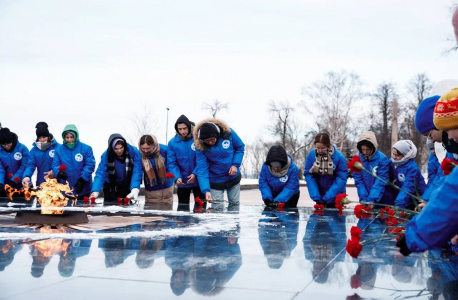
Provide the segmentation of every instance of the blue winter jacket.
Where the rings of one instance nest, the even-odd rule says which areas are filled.
[[[370,202],[393,205],[394,203],[392,188],[388,186],[382,181],[369,174],[365,171],[359,172],[352,172],[360,201]],[[392,167],[391,161],[381,152],[377,150],[373,157],[368,162],[363,155],[359,154],[362,163],[367,170],[388,181],[390,180],[390,170]]]
[[[426,188],[426,184],[424,178],[421,173],[417,165],[413,159],[410,159],[408,162],[401,166],[397,167],[393,167],[393,183],[400,188],[414,195],[417,195],[417,189],[420,197],[424,192]],[[412,197],[406,193],[402,191],[394,190],[395,201],[395,205],[399,207],[406,208],[413,203]]]
[[[427,188],[431,185],[437,175],[438,172],[441,168],[441,166],[435,154],[431,152],[428,159],[428,181]]]
[[[36,147],[36,143],[33,144],[34,147],[31,149],[29,158],[22,178],[26,178],[27,177],[31,179],[36,168],[37,170],[37,175],[36,186],[38,186],[45,181],[44,177],[46,177],[44,173],[52,170],[52,162],[54,157],[56,146],[57,148],[60,144],[54,139],[50,147],[45,151],[43,151]],[[55,177],[57,174],[54,174]]]
[[[13,151],[9,152],[5,151],[1,146],[0,149],[0,184],[4,184],[8,180],[13,180],[17,177],[22,180],[23,176],[29,157],[29,151],[27,147],[19,142],[18,141]],[[12,174],[11,178],[9,178],[8,174]]]
[[[135,188],[140,189],[142,178],[143,173],[142,164],[142,158],[140,153],[137,148],[127,144],[127,146],[133,165],[132,176],[130,184],[130,188],[131,190]],[[109,178],[107,168],[108,152],[106,151],[101,155],[101,160],[98,166],[94,180],[92,191],[99,192],[101,191],[105,182],[109,183]],[[123,174],[116,173],[118,178],[118,176],[123,178],[126,177],[126,171],[124,166],[123,170]],[[121,163],[116,160],[115,159],[115,166]]]
[[[313,201],[320,203],[334,203],[337,194],[346,192],[346,184],[348,176],[348,170],[346,160],[342,153],[334,147],[334,152],[332,156],[333,166],[333,175],[325,175],[321,176],[308,173],[316,161],[315,149],[310,152],[307,156],[304,171],[304,176],[306,180],[309,194]]]
[[[433,181],[429,182],[427,187],[424,192],[421,198],[427,202],[433,197],[433,195],[437,193],[439,187],[443,184],[445,180],[445,176],[439,164],[436,175],[433,180]],[[446,154],[446,158],[450,158],[454,159],[454,157],[452,153],[447,152]]]
[[[259,188],[261,192],[262,197],[263,201],[268,199],[272,201],[282,203],[286,203],[291,197],[299,192],[299,172],[298,168],[295,163],[291,161],[291,165],[288,172],[285,176],[279,178],[272,175],[269,170],[267,165],[263,164],[259,178]]]
[[[149,160],[150,160],[152,167],[156,177],[157,184],[154,186],[150,186],[148,178],[146,174],[145,173],[143,174],[144,178],[145,185],[145,189],[149,191],[155,191],[169,188],[169,187],[173,186],[173,179],[166,178],[166,180],[162,183],[158,176],[157,169],[154,158],[150,158]],[[168,173],[167,164],[167,152],[168,150],[166,145],[160,144],[160,154],[162,157],[164,161],[164,165],[166,166],[166,170]]]
[[[414,252],[419,252],[444,246],[447,242],[458,233],[458,179],[458,168],[455,168],[452,173],[446,176],[443,185],[439,187],[438,191],[430,200],[421,213],[415,216],[407,225],[405,236],[408,248]]]
[[[54,158],[52,164],[52,170],[56,177],[59,172],[59,168],[62,164],[66,166],[66,172],[68,176],[67,180],[71,188],[74,187],[80,177],[84,179],[86,182],[83,189],[79,195],[84,195],[90,193],[92,188],[92,175],[95,169],[95,164],[96,164],[92,149],[90,146],[78,141],[73,150],[64,145],[58,145],[55,149]],[[65,184],[66,180],[58,179],[59,183]]]
[[[221,137],[213,147],[212,145],[208,151],[201,148],[196,143],[197,153],[197,174],[201,190],[204,194],[210,191],[210,182],[215,183],[222,183],[230,181],[240,175],[240,171],[239,169],[243,159],[245,145],[233,129],[227,139]],[[238,168],[237,174],[232,176],[227,175],[232,165]],[[198,140],[199,145],[203,143]]]
[[[192,174],[197,176],[196,163],[196,150],[193,137],[187,141],[182,140],[177,134],[175,137],[170,140],[168,144],[167,157],[167,167],[170,173],[174,175],[176,180],[180,177],[185,185],[179,186],[177,188],[187,188],[199,186],[198,179],[192,184],[185,184],[188,180],[187,177]]]

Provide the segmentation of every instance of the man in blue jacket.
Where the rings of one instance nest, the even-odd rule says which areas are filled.
[[[231,206],[239,205],[240,201],[240,188],[241,174],[239,169],[243,159],[245,146],[235,131],[230,128],[227,124],[217,119],[208,119],[199,123],[194,130],[194,141],[197,151],[197,175],[201,190],[205,195],[206,201],[211,202],[216,201],[223,204],[224,198],[224,190],[227,190],[228,200]]]
[[[92,189],[91,198],[97,198],[103,187],[104,200],[111,200],[115,201],[119,198],[129,198],[135,201],[138,196],[142,179],[143,171],[141,161],[141,155],[138,149],[128,144],[122,135],[115,133],[110,136],[108,140],[108,147],[101,157],[101,161],[97,169]]]
[[[374,132],[368,131],[362,133],[358,141],[357,146],[360,153],[359,155],[363,164],[365,169],[385,180],[390,181],[390,171],[392,167],[391,161],[381,152],[377,149],[378,145]],[[386,183],[363,171],[353,173],[355,183],[360,201],[370,202],[383,205],[386,204],[393,205],[394,202],[392,190]]]
[[[167,161],[169,172],[175,176],[177,187],[177,193],[179,205],[189,205],[190,201],[191,190],[195,198],[199,196],[202,200],[206,197],[201,192],[197,178],[196,161],[196,149],[192,132],[194,128],[194,123],[190,122],[188,118],[184,115],[181,115],[177,120],[175,124],[176,135],[168,142]]]
[[[92,149],[91,147],[79,141],[79,134],[75,125],[69,124],[64,129],[62,134],[63,140],[63,145],[61,145],[56,148],[52,165],[53,172],[58,180],[58,182],[64,184],[68,181],[70,188],[73,188],[73,194],[78,195],[78,200],[81,200],[85,197],[89,196],[92,186],[92,174],[95,168],[95,160]]]
[[[0,196],[6,196],[6,193],[4,189],[6,184],[16,189],[20,189],[22,185],[22,178],[29,156],[29,152],[28,148],[18,141],[18,136],[7,128],[2,128],[0,131]]]
[[[36,126],[36,133],[37,139],[32,148],[23,176],[22,185],[26,188],[30,187],[31,178],[36,169],[37,171],[36,186],[38,186],[48,178],[53,178],[55,177],[52,170],[52,163],[56,147],[60,145],[49,131],[48,126],[45,122],[39,122]]]

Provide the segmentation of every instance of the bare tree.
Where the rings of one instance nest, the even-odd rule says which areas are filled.
[[[207,110],[209,111],[213,118],[216,118],[217,113],[222,110],[228,110],[228,103],[226,103],[222,102],[217,99],[215,99],[210,103],[205,103],[203,104],[202,109]]]
[[[392,112],[393,100],[398,98],[395,85],[393,83],[389,83],[383,82],[377,87],[376,91],[372,96],[377,106],[382,117],[382,120],[377,127],[380,130],[376,130],[375,132],[379,146],[379,150],[389,157],[391,156],[391,126]]]
[[[339,72],[327,72],[323,80],[319,80],[304,88],[302,93],[308,98],[302,104],[308,112],[312,113],[315,119],[319,131],[327,131],[330,135],[332,142],[336,144],[337,148],[342,152],[347,140],[350,132],[354,126],[351,112],[356,102],[364,98],[365,94],[362,90],[362,82],[358,75],[344,71]]]
[[[249,158],[251,170],[251,175],[252,173],[253,178],[259,178],[259,175],[261,171],[262,166],[266,160],[267,154],[270,148],[273,144],[268,142],[262,141],[264,140],[259,137],[257,137],[255,141],[249,146],[250,148]]]
[[[425,98],[427,98],[433,86],[431,81],[425,73],[420,73],[412,77],[408,83],[406,87],[410,97],[410,101],[406,105],[404,122],[406,126],[403,127],[407,129],[408,136],[407,139],[411,139],[418,149],[418,153],[415,159],[418,165],[425,164],[427,159],[426,138],[421,135],[415,128],[415,115],[419,105]]]
[[[154,134],[158,131],[160,127],[160,123],[157,117],[153,116],[152,110],[147,102],[144,102],[142,109],[137,110],[129,119],[131,124],[131,132],[129,135],[129,141],[134,145],[136,145],[141,137],[146,134]]]

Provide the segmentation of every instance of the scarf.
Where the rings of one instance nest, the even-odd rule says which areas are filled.
[[[279,171],[278,172],[274,170],[271,166],[268,165],[268,168],[271,174],[275,177],[279,178],[283,177],[287,174],[289,169],[291,165],[291,159],[292,158],[288,157],[288,161],[286,165]]]
[[[43,142],[45,143],[40,142],[36,142],[35,144],[38,149],[44,152],[45,151],[51,147],[52,143],[50,142]]]
[[[332,156],[334,153],[334,148],[331,144],[331,147],[329,147],[329,150],[325,152],[320,154],[315,149],[316,161],[312,167],[309,171],[310,174],[322,176],[323,175],[333,175],[333,165]]]
[[[397,168],[405,164],[411,159],[415,158],[417,153],[417,149],[413,142],[409,140],[400,140],[393,145],[393,148],[397,149],[404,157],[400,160],[395,160],[391,158],[392,163],[394,164],[395,168]]]
[[[110,184],[113,188],[116,184],[116,177],[115,164],[115,160],[117,160],[123,163],[125,162],[127,182],[131,182],[132,175],[133,171],[133,163],[127,147],[127,143],[124,146],[124,151],[120,158],[118,157],[115,152],[114,152],[112,147],[108,149],[107,170]]]
[[[164,161],[160,153],[160,147],[155,136],[151,135],[154,142],[152,146],[153,148],[152,152],[147,153],[140,151],[142,156],[142,163],[143,169],[147,176],[149,185],[153,186],[157,185],[156,175],[153,169],[150,159],[154,157],[155,165],[157,170],[158,176],[162,184],[166,181],[166,170],[165,166]],[[141,149],[141,145],[139,145],[140,150]]]

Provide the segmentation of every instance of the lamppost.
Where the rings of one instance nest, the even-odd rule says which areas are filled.
[[[168,116],[169,108],[166,108],[167,112],[166,125],[166,140],[165,144],[167,145],[168,141]]]

